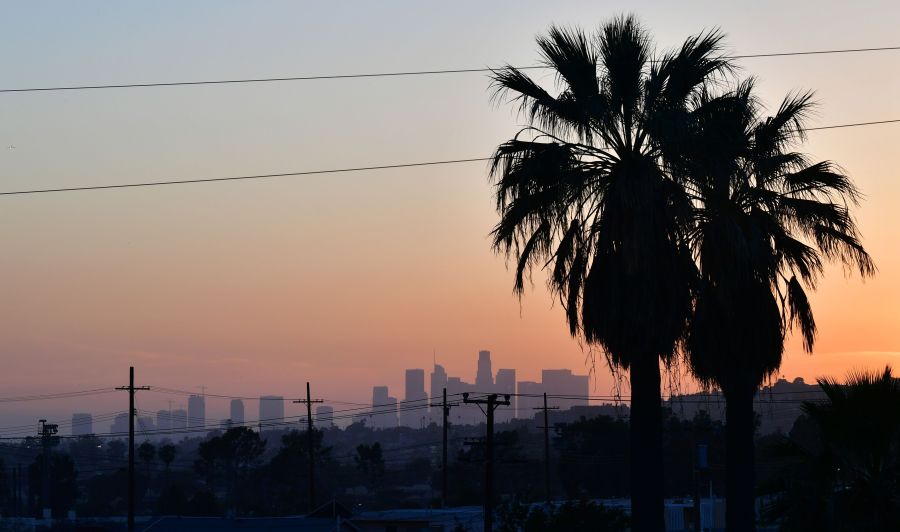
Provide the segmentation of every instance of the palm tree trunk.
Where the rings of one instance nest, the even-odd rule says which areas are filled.
[[[637,356],[631,366],[631,399],[630,444],[632,532],[660,532],[664,530],[664,507],[661,411],[660,394],[660,374],[658,357],[653,356]]]
[[[725,392],[726,408],[726,527],[729,532],[752,532],[756,530],[755,500],[755,420],[753,406],[754,391],[751,389]]]

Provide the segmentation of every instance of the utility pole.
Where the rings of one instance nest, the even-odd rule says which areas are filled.
[[[315,474],[314,465],[315,461],[314,438],[313,430],[312,411],[311,407],[313,403],[323,403],[321,399],[312,400],[310,392],[310,383],[306,382],[306,399],[302,400],[292,401],[295,403],[305,403],[307,408],[307,422],[309,465],[309,491],[310,495],[309,502],[309,512],[312,513],[315,509]]]
[[[482,408],[481,404],[486,406],[481,410],[486,414],[487,420],[486,446],[485,453],[485,482],[484,505],[484,532],[492,532],[493,514],[493,465],[494,467],[493,452],[494,412],[498,406],[506,406],[510,405],[510,395],[504,395],[504,400],[500,401],[497,394],[490,394],[484,399],[469,399],[469,393],[463,393],[463,402],[469,404],[475,404]]]
[[[58,432],[58,424],[50,424],[44,419],[39,419],[41,426],[39,433],[41,438],[43,455],[43,479],[42,504],[43,507],[42,514],[43,519],[52,519],[51,488],[51,458],[50,449],[57,439],[54,437]]]
[[[431,404],[431,407],[441,407],[443,416],[442,431],[442,480],[441,503],[441,507],[445,508],[447,504],[448,482],[448,435],[449,415],[451,407],[456,405],[447,403],[447,390],[445,386],[443,389],[443,400],[441,404]]]
[[[129,385],[115,388],[119,390],[129,391],[129,441],[128,448],[129,452],[128,457],[128,532],[134,532],[135,528],[135,469],[134,422],[136,413],[135,406],[135,392],[139,390],[150,390],[148,386],[135,387],[134,382],[134,367],[132,366],[129,371]]]
[[[559,406],[548,407],[547,400],[547,395],[545,391],[543,394],[543,407],[537,407],[533,410],[543,410],[544,432],[544,455],[545,491],[546,503],[550,505],[552,497],[551,491],[550,460],[549,430],[548,410],[558,410]]]

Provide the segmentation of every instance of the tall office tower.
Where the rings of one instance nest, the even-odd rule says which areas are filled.
[[[387,397],[387,403],[388,407],[384,415],[385,428],[397,428],[399,423],[398,414],[398,399],[395,397]]]
[[[72,415],[71,434],[74,436],[88,435],[93,433],[93,428],[92,424],[93,422],[91,413],[75,413]]]
[[[166,430],[170,430],[172,427],[171,417],[172,418],[171,411],[167,410],[159,410],[157,413],[156,424],[158,429],[162,431]]]
[[[385,428],[385,417],[384,413],[388,406],[388,401],[389,391],[387,386],[373,386],[372,405],[372,414],[370,424],[372,428]]]
[[[129,418],[128,413],[121,413],[116,416],[110,428],[111,433],[123,434],[127,434],[129,431]]]
[[[397,416],[397,399],[388,395],[389,391],[387,386],[375,386],[373,389],[372,414],[372,428],[389,428],[396,427],[398,423]]]
[[[516,374],[515,369],[498,369],[496,376],[494,391],[501,395],[506,394],[510,395],[510,406],[499,406],[496,411],[496,422],[508,422],[516,417],[516,413],[517,397],[515,396],[516,390]]]
[[[491,362],[490,351],[482,350],[479,353],[475,386],[477,392],[488,393],[493,392],[493,378]]]
[[[182,409],[178,409],[171,412],[171,428],[174,430],[182,430],[187,428],[188,411]]]
[[[230,419],[233,426],[240,426],[244,424],[245,418],[244,412],[245,413],[243,401],[240,399],[232,399],[230,403]]]
[[[284,420],[284,397],[271,395],[260,397],[259,404],[259,426],[261,430],[265,428],[282,428]]]
[[[443,389],[447,387],[448,376],[445,370],[441,365],[435,364],[430,377],[430,381],[431,386],[430,390],[431,394],[431,403],[436,404],[440,402],[442,397]],[[439,421],[442,415],[441,408],[439,407],[432,407],[430,410],[432,421]]]
[[[535,409],[543,406],[543,401],[542,394],[546,391],[542,383],[530,381],[519,381],[517,384],[518,401],[517,402],[517,410],[519,419],[533,419],[536,413],[538,413]]]
[[[325,405],[316,407],[314,423],[319,429],[330,428],[334,426],[333,419],[333,407]]]
[[[561,410],[565,410],[575,406],[587,406],[589,403],[588,397],[589,393],[589,375],[573,375],[571,370],[567,369],[544,369],[542,372],[542,383],[548,395],[562,395],[574,397],[564,399],[554,398],[547,401],[554,406],[558,406]]]
[[[206,424],[205,407],[205,397],[198,395],[190,395],[188,401],[188,409],[187,413],[188,419],[188,428],[201,428]]]
[[[425,373],[423,369],[407,369],[405,375],[405,403],[400,410],[400,424],[407,427],[420,428],[423,424],[429,402],[427,394],[425,390]]]

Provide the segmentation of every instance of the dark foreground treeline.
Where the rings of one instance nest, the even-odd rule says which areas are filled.
[[[208,433],[207,437],[155,442],[137,440],[136,460],[138,512],[145,514],[193,515],[286,515],[306,513],[309,504],[307,432],[295,430],[258,432],[246,427]],[[441,426],[434,425],[421,429],[402,428],[375,430],[358,423],[344,429],[314,430],[317,500],[321,503],[334,498],[349,506],[367,509],[436,506],[441,500]],[[630,495],[628,468],[629,439],[628,422],[604,416],[556,425],[550,432],[551,458],[551,491],[554,499],[624,498]],[[51,453],[51,500],[55,515],[65,516],[70,509],[82,517],[120,515],[126,513],[127,442],[89,436],[60,440]],[[671,497],[692,497],[702,479],[705,493],[722,491],[723,427],[703,413],[690,422],[667,416],[665,455],[667,469],[666,492]],[[532,420],[498,425],[495,437],[495,491],[505,498],[524,502],[543,501],[546,497],[544,474],[544,433]],[[29,438],[21,443],[0,446],[0,511],[5,515],[16,515],[13,493],[17,466],[21,470],[19,515],[40,515],[43,472],[41,441]],[[482,501],[484,474],[484,425],[450,427],[447,505],[479,505]],[[709,469],[697,475],[694,462],[698,444],[708,445]]]
[[[136,450],[138,512],[142,514],[211,516],[232,515],[276,516],[303,514],[309,509],[308,471],[309,451],[307,432],[292,430],[259,432],[243,427],[178,441],[142,442]],[[789,435],[770,435],[758,440],[757,472],[766,519],[800,531],[814,519],[852,523],[859,500],[873,501],[873,489],[882,489],[878,504],[897,503],[897,475],[885,486],[865,486],[854,474],[871,476],[871,472],[842,471],[834,464],[847,463],[851,453],[869,456],[878,449],[866,450],[864,438],[855,439],[858,449],[849,448],[833,428],[837,415],[812,411],[798,419]],[[334,499],[354,509],[411,508],[440,505],[441,428],[434,424],[419,431],[407,428],[373,430],[358,422],[345,429],[314,430],[317,500],[321,503]],[[575,501],[567,512],[597,513],[605,510],[583,505],[585,500],[629,497],[629,422],[602,416],[556,425],[551,432],[551,497]],[[72,509],[81,517],[124,515],[126,511],[127,443],[88,436],[58,441],[51,454],[51,498],[54,515],[63,517]],[[688,500],[698,494],[722,496],[724,485],[724,427],[701,411],[693,420],[682,420],[668,411],[664,421],[665,496]],[[545,501],[543,432],[530,420],[499,425],[495,438],[496,473],[495,486],[504,520],[530,518],[535,526],[568,516],[526,512],[527,503]],[[40,441],[29,438],[19,444],[0,445],[0,509],[3,515],[39,516],[42,503],[43,460]],[[482,504],[484,425],[451,427],[447,504],[453,506]],[[841,415],[851,418],[859,413],[851,410]],[[17,476],[19,503],[15,502]]]
[[[243,427],[174,442],[140,443],[135,451],[139,513],[177,515],[285,515],[306,513],[309,503],[307,434],[298,430],[259,432]],[[356,423],[348,428],[314,431],[317,501],[335,499],[357,508],[422,507],[440,504],[440,426],[434,425],[418,430],[406,428],[375,430]],[[628,422],[603,416],[555,426],[551,433],[551,492],[554,499],[624,498],[630,495],[628,463],[629,451]],[[126,512],[127,447],[124,441],[85,437],[61,440],[51,453],[51,500],[55,515],[63,516],[72,509],[81,517],[120,515]],[[722,425],[702,413],[689,422],[668,414],[665,423],[666,496],[689,498],[696,493],[723,493],[724,434]],[[545,500],[543,432],[528,420],[499,425],[495,438],[496,462],[495,490],[504,498],[527,502]],[[40,515],[43,474],[42,448],[38,439],[27,439],[20,444],[0,446],[0,504],[4,515]],[[484,426],[462,426],[451,429],[447,505],[482,504]],[[776,474],[784,468],[783,456],[770,459],[762,455],[759,462],[761,474]],[[707,448],[706,468],[698,460],[701,445]],[[18,470],[19,504],[14,503]]]

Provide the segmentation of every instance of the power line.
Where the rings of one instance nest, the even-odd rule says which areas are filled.
[[[836,125],[805,128],[804,131],[810,131],[823,130],[853,127],[875,125],[887,124],[900,122],[900,119],[891,119],[887,120],[876,121],[866,122],[862,122]]]
[[[86,390],[36,395],[6,397],[0,398],[0,403],[33,401],[70,398],[111,393],[116,390],[111,387],[107,388],[101,388]]]
[[[142,182],[123,184],[68,187],[48,189],[36,189],[0,192],[0,196],[22,195],[61,192],[90,191],[112,189],[207,183],[261,179],[281,177],[291,177],[381,170],[444,165],[489,161],[493,157],[480,157],[474,158],[456,159],[371,166],[278,173],[212,178]],[[804,131],[813,131],[855,127],[900,123],[900,119],[890,119],[878,121],[862,122],[805,128]]]
[[[200,426],[136,431],[136,436],[146,437],[157,436],[188,435],[199,435],[203,432],[226,429],[221,423],[212,423]],[[412,411],[426,410],[430,405],[413,405],[402,408],[366,411],[338,416],[334,416],[334,420],[348,419],[358,416],[363,417]],[[296,422],[305,415],[263,419],[245,422],[242,426],[250,426],[262,422],[271,427],[286,427],[297,426]],[[590,400],[615,399],[625,403],[631,401],[626,397],[600,396],[556,395],[547,394],[548,398],[564,400]],[[666,401],[679,404],[715,405],[720,406],[727,404],[723,398],[712,399],[694,398],[686,399],[674,398]],[[808,399],[755,399],[754,404],[777,404],[786,408],[792,405],[797,406],[809,401]],[[120,432],[94,433],[89,435],[99,439],[115,439],[127,437],[128,431]],[[24,436],[0,436],[0,441],[21,441],[28,438]],[[61,440],[78,439],[82,436],[68,435],[55,436]],[[533,394],[508,394],[514,397],[543,397]]]
[[[210,178],[147,182],[124,184],[73,187],[50,189],[39,189],[16,191],[0,192],[0,195],[18,195],[57,192],[66,192],[143,187],[154,186],[173,185],[261,179],[279,177],[300,176],[368,171],[390,169],[442,165],[464,163],[489,160],[492,158],[478,158],[434,161],[373,166],[293,172],[239,176],[218,178]]]
[[[431,70],[321,75],[213,80],[111,84],[59,86],[0,89],[0,93],[15,93],[115,89],[190,86],[263,83],[375,78],[388,77],[401,77],[474,73],[485,73],[495,71],[491,68],[476,68],[446,69]],[[852,53],[891,51],[900,50],[900,46],[880,47],[765,53],[723,56],[726,59],[748,59]],[[551,68],[545,65],[533,65],[529,66],[515,67],[520,70]]]

